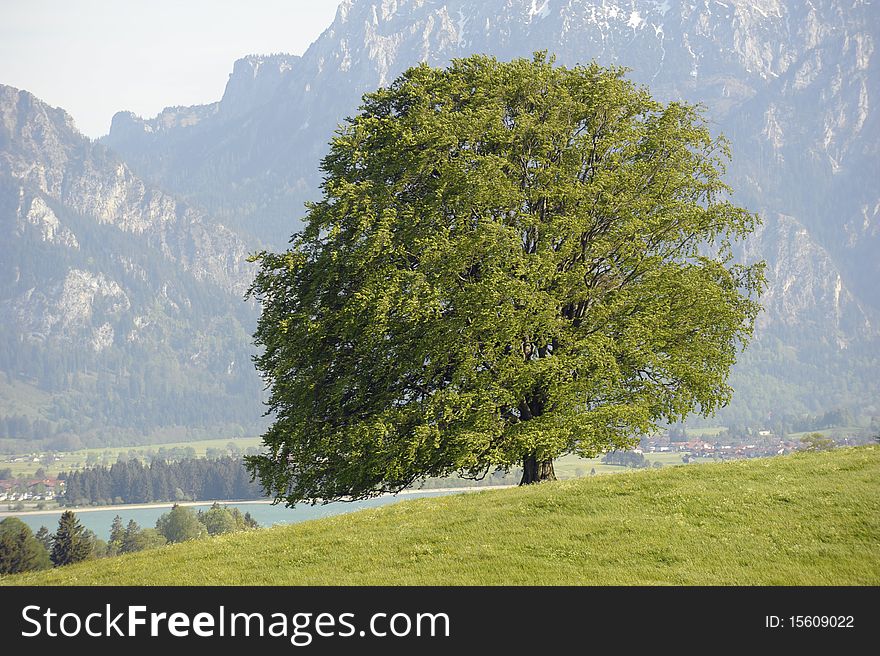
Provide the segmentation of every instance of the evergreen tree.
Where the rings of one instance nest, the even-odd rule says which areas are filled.
[[[125,530],[122,518],[118,515],[116,515],[113,520],[110,533],[108,545],[111,554],[121,553],[122,546],[124,538]]]
[[[73,512],[68,510],[61,515],[58,528],[53,537],[52,545],[51,560],[56,567],[78,562],[87,559],[91,554],[92,544],[84,534],[84,530]]]
[[[41,526],[39,530],[35,534],[36,539],[40,541],[43,545],[47,551],[47,554],[51,552],[52,546],[52,537],[48,530],[46,526]]]
[[[83,534],[83,538],[89,545],[89,553],[88,558],[103,558],[116,554],[115,550],[111,548],[107,542],[101,539],[91,529],[84,529]]]
[[[128,553],[140,550],[137,547],[139,543],[138,540],[141,530],[138,524],[132,519],[129,522],[124,531],[120,540],[120,553]]]

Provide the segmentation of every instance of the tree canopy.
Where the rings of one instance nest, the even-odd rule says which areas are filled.
[[[169,512],[160,516],[156,523],[156,531],[170,543],[175,543],[204,538],[207,533],[205,526],[199,521],[198,516],[192,509],[175,504]]]
[[[36,538],[30,528],[17,517],[8,517],[0,522],[0,575],[50,568],[49,554],[46,548],[40,540]]]
[[[360,498],[404,488],[420,478],[456,473],[479,478],[492,468],[524,467],[523,483],[553,478],[552,459],[572,451],[586,456],[630,446],[660,422],[677,421],[694,412],[708,415],[729,400],[728,371],[751,335],[763,283],[762,266],[735,264],[731,244],[753,230],[757,217],[731,203],[722,175],[729,156],[726,140],[711,135],[701,107],[675,102],[663,104],[625,78],[625,70],[591,64],[565,68],[539,52],[534,58],[500,62],[484,55],[457,60],[443,70],[420,64],[365,98],[359,112],[340,127],[321,166],[323,199],[309,205],[305,226],[284,253],[258,253],[259,271],[250,293],[263,304],[255,339],[262,352],[254,361],[268,382],[273,423],[264,436],[265,453],[246,460],[267,491],[288,502]]]

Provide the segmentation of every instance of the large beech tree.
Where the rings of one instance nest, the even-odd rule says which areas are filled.
[[[406,487],[422,477],[459,473],[476,478],[495,468],[523,467],[523,484],[554,478],[552,459],[573,452],[586,456],[631,446],[660,422],[680,420],[693,411],[708,415],[728,401],[733,390],[725,383],[736,354],[751,334],[763,282],[761,265],[735,265],[730,245],[753,229],[757,217],[730,203],[721,175],[729,154],[725,140],[712,137],[699,107],[678,103],[662,104],[624,78],[624,71],[591,65],[564,68],[540,52],[531,60],[498,61],[483,55],[455,61],[445,71],[422,65],[409,69],[388,87],[366,95],[358,114],[341,125],[321,166],[323,199],[308,206],[306,225],[284,253],[258,253],[259,270],[250,292],[263,306],[255,338],[262,351],[255,361],[268,383],[274,422],[264,436],[265,454],[247,458],[248,466],[274,498],[288,502],[361,498]]]

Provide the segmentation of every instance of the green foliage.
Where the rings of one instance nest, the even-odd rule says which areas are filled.
[[[47,558],[50,551],[51,553],[52,543],[52,537],[48,530],[46,526],[41,526],[35,534],[35,538],[43,545],[47,552]]]
[[[246,529],[251,529],[260,528],[259,524],[252,516],[249,512],[244,512],[243,522]]]
[[[141,529],[134,520],[130,520],[124,532],[120,548],[119,553],[132,553],[148,549],[157,548],[166,544],[167,540],[157,529],[151,528]]]
[[[144,528],[138,535],[134,543],[133,551],[138,551],[158,548],[167,544],[166,538],[154,528]]]
[[[602,463],[607,464],[636,468],[642,468],[650,466],[643,454],[632,451],[625,451],[615,450],[605,454],[602,458]]]
[[[639,435],[695,412],[709,414],[731,399],[727,373],[749,336],[759,307],[753,299],[763,286],[762,265],[733,265],[730,244],[754,229],[756,217],[728,202],[721,176],[728,154],[725,140],[711,136],[700,108],[679,103],[661,104],[623,78],[623,70],[590,66],[557,67],[540,54],[504,64],[484,55],[456,61],[445,71],[419,65],[364,99],[360,112],[340,129],[322,163],[324,198],[310,207],[306,226],[285,253],[259,253],[260,270],[250,292],[263,304],[255,340],[264,350],[255,362],[269,382],[275,422],[263,437],[269,453],[246,459],[267,490],[288,502],[365,497],[406,487],[419,478],[459,472],[475,477],[528,462],[546,463],[570,451],[586,456],[635,444]]]
[[[647,470],[508,489],[410,501],[314,521],[171,546],[159,552],[132,555],[109,567],[105,561],[6,578],[4,584],[41,585],[757,585],[879,585],[880,573],[880,445],[820,452],[803,452],[789,456]]]
[[[223,456],[214,460],[190,458],[184,458],[175,462],[167,462],[160,458],[154,458],[148,467],[136,459],[126,460],[121,459],[109,467],[97,466],[70,473],[67,478],[64,500],[70,505],[124,503],[144,503],[154,501],[178,501],[184,499],[253,499],[265,496],[243,465],[240,457]]]
[[[156,530],[170,543],[176,543],[203,538],[208,534],[205,527],[199,520],[197,515],[192,509],[178,505],[174,505],[171,511],[160,516],[156,524]]]
[[[84,534],[84,530],[74,512],[68,510],[61,514],[58,527],[52,541],[51,561],[57,567],[79,562],[92,556],[93,542]]]
[[[89,553],[88,558],[94,559],[99,558],[105,558],[116,554],[115,549],[109,545],[109,543],[101,539],[90,529],[83,530],[83,538],[89,545]]]
[[[0,574],[10,574],[43,569],[50,567],[49,555],[43,543],[35,537],[30,528],[19,519],[15,517],[9,517],[0,522]]]
[[[800,440],[805,450],[814,451],[820,451],[834,448],[835,444],[834,440],[823,435],[817,432],[813,432],[803,436]]]
[[[111,553],[122,553],[122,547],[125,535],[125,528],[121,516],[115,515],[112,523],[108,545]]]
[[[198,519],[205,527],[209,535],[213,536],[243,530],[250,528],[244,516],[238,508],[221,507],[216,501],[209,510],[198,513]]]

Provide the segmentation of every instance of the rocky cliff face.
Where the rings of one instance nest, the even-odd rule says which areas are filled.
[[[254,56],[236,60],[221,101],[204,106],[168,108],[154,118],[145,120],[129,112],[119,112],[113,118],[110,135],[103,141],[125,157],[126,162],[144,178],[203,208],[243,234],[265,238],[266,231],[253,220],[254,215],[268,213],[273,216],[289,215],[291,185],[285,181],[289,175],[279,175],[277,166],[267,165],[267,159],[276,159],[281,152],[289,159],[297,160],[297,151],[286,151],[288,139],[277,140],[277,133],[258,127],[266,124],[266,112],[277,106],[285,116],[288,110],[286,98],[276,99],[300,64],[300,58],[292,55]],[[291,224],[286,222],[286,230],[292,231]]]
[[[150,247],[158,249],[164,258],[181,266],[198,279],[211,282],[236,293],[242,293],[249,282],[245,243],[224,226],[208,221],[203,213],[179,202],[167,194],[145,183],[118,157],[103,146],[91,142],[76,131],[69,116],[61,110],[50,108],[27,92],[0,85],[0,175],[19,184],[21,195],[26,190],[52,200],[79,214],[92,217],[99,223],[112,225],[124,232],[141,235]]]
[[[138,178],[118,156],[80,135],[65,112],[46,105],[28,93],[0,85],[0,372],[0,438],[20,438],[23,424],[28,437],[53,440],[121,438],[180,426],[240,429],[259,414],[259,382],[247,362],[254,309],[240,301],[250,279],[246,243],[228,229]],[[16,435],[3,422],[15,417]]]

